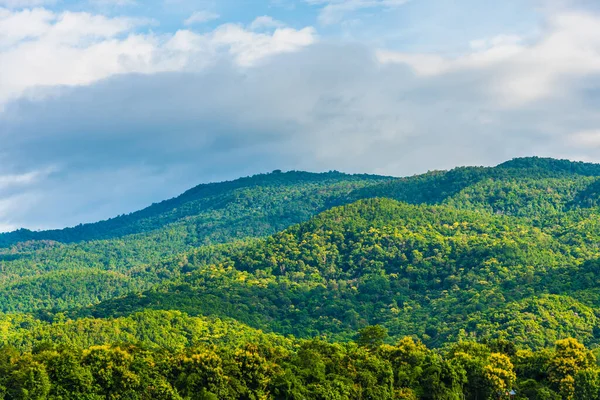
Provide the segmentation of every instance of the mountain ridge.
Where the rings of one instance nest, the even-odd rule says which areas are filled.
[[[178,279],[186,272],[173,264],[193,254],[197,248],[209,248],[220,243],[227,244],[221,254],[250,241],[275,234],[295,224],[307,221],[332,207],[378,197],[416,204],[449,206],[458,209],[525,218],[521,221],[534,227],[586,224],[591,230],[595,225],[595,205],[599,198],[597,177],[589,175],[600,170],[600,165],[536,158],[512,160],[517,169],[504,162],[500,167],[461,167],[448,171],[437,171],[405,178],[393,178],[368,175],[350,175],[334,172],[319,174],[297,172],[265,174],[222,184],[202,185],[159,207],[177,211],[164,217],[176,222],[143,225],[148,231],[109,239],[67,243],[38,241],[13,244],[0,250],[0,289],[1,311],[29,311],[42,308],[62,310],[80,306],[91,305],[133,292],[144,291],[168,281]],[[571,239],[590,248],[589,240],[573,235],[571,228]],[[198,196],[197,191],[212,194],[215,187],[220,188],[215,196]],[[187,206],[174,208],[173,201]]]
[[[600,394],[600,371],[595,360],[600,351],[600,165],[548,159],[528,158],[512,160],[495,167],[464,167],[401,178],[342,174],[278,173],[192,189],[181,196],[131,217],[132,223],[103,232],[110,238],[76,242],[43,240],[10,243],[0,250],[0,399],[148,398],[190,400],[322,399],[493,400],[513,389],[519,400],[597,399]]]
[[[23,228],[10,232],[0,233],[0,247],[31,240],[53,240],[65,243],[114,238],[147,231],[145,227],[126,227],[140,221],[177,208],[188,202],[197,200],[224,191],[277,183],[291,184],[295,182],[317,182],[321,180],[340,178],[351,180],[356,179],[388,180],[390,184],[421,178],[434,177],[451,180],[465,171],[472,171],[471,183],[487,171],[518,170],[532,169],[538,171],[546,171],[550,174],[575,174],[585,176],[600,176],[600,164],[539,157],[523,157],[512,159],[492,167],[458,167],[445,171],[436,171],[405,177],[396,177],[367,174],[349,174],[336,171],[317,173],[301,171],[291,171],[283,172],[276,170],[271,173],[263,173],[228,181],[200,184],[172,198],[151,205],[140,210],[110,218],[105,220],[58,229],[35,231]],[[166,225],[193,213],[183,213],[171,219],[161,222],[158,227]],[[364,194],[357,194],[356,199],[364,197]],[[373,188],[374,192],[371,196],[376,195],[377,188]]]
[[[202,184],[196,186],[175,197],[156,203],[137,211],[100,221],[59,229],[36,231],[22,228],[15,231],[0,233],[0,245],[4,246],[30,240],[54,240],[67,243],[120,237],[145,231],[145,227],[127,227],[127,225],[134,225],[139,222],[177,209],[187,203],[204,199],[213,195],[228,191],[256,186],[266,186],[278,183],[290,185],[295,182],[316,182],[344,178],[348,180],[375,179],[389,179],[389,177],[365,174],[346,174],[335,171],[320,173],[313,173],[301,171],[294,171],[282,172],[277,170],[271,173],[261,174],[239,178],[235,180]],[[174,222],[190,214],[181,213],[174,218],[161,222],[158,227]],[[102,232],[103,228],[109,232]],[[125,225],[124,229],[121,225]]]

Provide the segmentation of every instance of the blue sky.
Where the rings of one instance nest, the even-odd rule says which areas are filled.
[[[493,36],[500,33],[531,34],[540,22],[539,10],[543,4],[525,0],[508,0],[500,2],[469,0],[456,1],[450,0],[413,0],[386,5],[386,1],[354,1],[357,5],[337,14],[340,18],[329,23],[322,20],[326,7],[352,1],[303,0],[208,0],[204,1],[170,0],[137,1],[129,0],[65,1],[47,2],[46,8],[56,11],[84,11],[117,17],[125,15],[140,18],[149,18],[155,21],[151,29],[156,32],[169,33],[186,27],[184,23],[194,12],[205,12],[214,14],[215,18],[202,23],[194,24],[193,29],[202,32],[209,31],[224,23],[250,24],[257,17],[267,15],[292,27],[316,26],[324,37],[334,40],[358,40],[407,51],[436,51],[449,52],[466,51],[469,40],[475,37]],[[20,2],[24,4],[37,3],[33,0]]]
[[[517,156],[537,155],[600,162],[600,3],[587,0],[258,0],[254,1],[118,0],[0,0],[0,230],[57,228],[112,217],[176,195],[197,184],[278,169],[337,170],[401,176],[462,165],[492,165]]]

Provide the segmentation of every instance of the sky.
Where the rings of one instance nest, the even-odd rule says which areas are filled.
[[[0,0],[0,230],[57,228],[105,219],[175,196],[196,184],[235,178],[275,170],[339,171],[402,176],[465,165],[493,165],[512,158],[531,155],[600,162],[600,2],[593,0],[179,0]]]

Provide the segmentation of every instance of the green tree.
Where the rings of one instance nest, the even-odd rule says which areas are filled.
[[[383,344],[385,340],[388,336],[388,332],[386,328],[380,325],[374,325],[372,326],[368,326],[360,330],[357,337],[357,344],[360,346],[365,347],[371,350],[375,349]]]

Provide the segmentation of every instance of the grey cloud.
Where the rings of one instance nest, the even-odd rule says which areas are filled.
[[[226,63],[201,72],[117,76],[85,87],[47,89],[41,100],[21,100],[9,104],[0,116],[0,176],[53,168],[54,172],[27,185],[0,191],[0,198],[28,198],[25,203],[0,206],[0,223],[30,227],[56,227],[105,218],[175,195],[196,184],[276,169],[338,170],[403,175],[468,164],[494,164],[515,156],[536,155],[598,157],[591,149],[565,149],[564,137],[574,130],[591,129],[598,121],[595,109],[579,90],[551,100],[540,100],[517,109],[502,109],[485,89],[494,78],[495,70],[456,72],[430,77],[417,77],[406,65],[381,65],[371,51],[364,47],[320,44],[295,53],[275,56],[258,68],[240,69]]]

